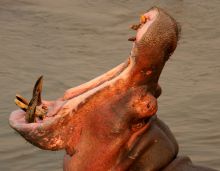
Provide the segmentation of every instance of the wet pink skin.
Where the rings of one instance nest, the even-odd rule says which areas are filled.
[[[154,21],[155,21],[156,17],[158,14],[156,11],[151,11],[142,15],[145,16],[147,18],[147,22],[139,29],[136,36],[136,40],[137,42],[140,41],[143,36],[147,31],[147,30]]]
[[[65,149],[64,166],[64,171],[86,171],[93,170],[97,171],[116,170],[120,171],[131,170],[137,170],[137,166],[133,163],[142,158],[139,156],[157,154],[163,150],[168,154],[164,157],[159,157],[155,155],[145,161],[142,167],[154,170],[159,169],[167,165],[177,154],[178,150],[178,146],[174,137],[167,127],[161,121],[157,119],[156,114],[158,108],[157,99],[161,93],[161,89],[158,83],[159,77],[166,61],[176,48],[178,38],[177,27],[175,20],[162,10],[158,8],[153,8],[144,14],[149,20],[137,30],[136,39],[133,43],[133,46],[128,60],[106,73],[86,83],[74,88],[67,90],[61,98],[55,101],[43,101],[43,105],[48,106],[48,111],[47,115],[43,120],[39,120],[35,123],[25,123],[25,112],[18,110],[11,113],[9,120],[10,126],[22,135],[27,141],[40,148],[50,150],[56,150]]]

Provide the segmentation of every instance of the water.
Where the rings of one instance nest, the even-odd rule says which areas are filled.
[[[17,109],[13,102],[16,91],[29,99],[33,85],[37,77],[43,74],[45,79],[43,95],[44,99],[51,100],[62,96],[65,90],[89,80],[108,70],[126,59],[129,53],[132,44],[126,39],[135,34],[128,29],[130,25],[136,23],[138,16],[154,5],[164,8],[182,24],[182,38],[175,53],[165,67],[160,80],[161,85],[163,89],[163,93],[159,100],[159,110],[158,114],[170,127],[174,133],[180,145],[180,154],[189,155],[195,163],[212,167],[220,170],[220,87],[220,47],[220,31],[219,27],[220,21],[220,0],[214,0],[210,1],[202,0],[193,1],[189,0],[168,0],[164,1],[154,0],[117,0],[113,1],[101,0],[94,1],[84,0],[37,0],[0,0],[0,58],[1,116],[0,123],[1,127],[0,138],[0,170],[15,171],[43,171],[47,170],[62,171],[62,164],[63,152],[53,152],[41,150],[27,143],[8,126],[8,118],[11,111]]]

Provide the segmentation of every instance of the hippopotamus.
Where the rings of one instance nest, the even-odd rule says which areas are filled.
[[[133,25],[131,28],[137,31],[136,36],[129,39],[134,42],[129,56],[126,61],[104,74],[94,79],[79,86],[67,90],[62,97],[54,101],[49,101],[41,100],[41,96],[43,77],[40,77],[36,83],[33,92],[33,97],[29,103],[23,96],[17,95],[15,102],[21,109],[12,112],[9,119],[10,126],[14,129],[29,142],[42,149],[49,150],[59,150],[63,149],[67,152],[64,157],[63,168],[64,171],[170,171],[212,171],[213,169],[197,166],[192,163],[189,157],[181,156],[178,155],[178,144],[174,136],[166,124],[157,117],[157,110],[158,108],[157,99],[161,94],[161,88],[158,83],[159,77],[166,62],[173,53],[176,48],[180,33],[180,27],[174,19],[162,9],[153,7],[140,17],[140,21],[137,25]]]

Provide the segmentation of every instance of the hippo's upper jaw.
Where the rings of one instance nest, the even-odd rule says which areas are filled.
[[[36,119],[34,123],[27,123],[25,120],[25,112],[18,110],[12,112],[9,120],[11,127],[17,131],[27,140],[33,144],[43,149],[57,150],[60,149],[66,149],[67,154],[72,157],[65,160],[64,170],[75,170],[79,171],[94,170],[127,170],[130,165],[129,163],[131,155],[131,151],[135,152],[135,147],[138,143],[144,147],[151,144],[151,141],[144,143],[139,142],[140,138],[146,131],[150,127],[150,123],[155,122],[154,116],[157,110],[157,98],[161,92],[158,82],[159,76],[166,61],[176,48],[178,37],[178,29],[176,21],[162,10],[158,8],[152,8],[141,17],[141,22],[136,28],[137,32],[130,55],[128,60],[106,73],[84,84],[66,91],[63,97],[56,101],[52,102],[42,101],[42,105],[47,106],[48,110],[47,114],[42,120]],[[173,150],[171,144],[166,147],[169,154],[169,159],[176,155],[178,149]],[[176,141],[171,143],[176,147]],[[136,152],[140,151],[141,147],[136,149]],[[134,155],[133,158],[139,157]]]

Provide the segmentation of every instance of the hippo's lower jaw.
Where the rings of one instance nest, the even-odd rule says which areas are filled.
[[[128,60],[110,71],[80,86],[67,90],[63,98],[53,102],[42,101],[43,105],[48,107],[48,112],[42,121],[38,120],[34,123],[27,123],[25,120],[25,112],[19,110],[12,112],[9,121],[10,125],[31,143],[43,149],[55,150],[64,149],[71,158],[65,161],[64,169],[70,171],[74,170],[79,171],[94,170],[98,171],[111,170],[119,170],[123,171],[128,170],[134,161],[149,147],[154,148],[145,154],[151,155],[150,152],[155,151],[161,147],[164,147],[167,154],[165,158],[160,159],[164,161],[154,160],[161,164],[155,166],[152,160],[146,160],[146,164],[150,166],[153,170],[163,167],[172,159],[176,156],[178,150],[176,142],[171,133],[163,126],[153,117],[157,110],[157,98],[161,92],[158,82],[160,74],[166,61],[176,48],[178,37],[178,29],[175,20],[159,8],[154,8],[142,16],[144,18],[139,25],[131,53]],[[148,136],[147,132],[150,135],[148,141],[143,135]]]

